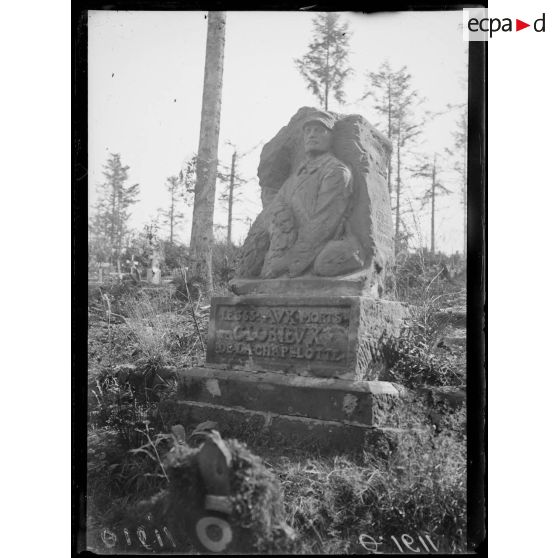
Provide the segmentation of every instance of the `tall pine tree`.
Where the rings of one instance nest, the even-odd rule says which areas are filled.
[[[403,178],[405,165],[406,151],[410,144],[420,134],[423,123],[416,115],[416,109],[419,103],[418,92],[412,88],[412,75],[403,67],[395,72],[388,61],[384,61],[378,72],[368,72],[368,88],[362,99],[370,97],[374,100],[374,110],[382,116],[381,129],[392,143],[393,147],[393,154],[388,165],[388,187],[390,194],[394,193],[395,231],[396,252],[400,248],[405,226],[402,219],[403,213],[401,199],[404,182]]]
[[[301,58],[295,59],[295,64],[306,82],[308,88],[318,99],[321,105],[325,110],[329,110],[329,100],[332,95],[339,104],[344,104],[345,98],[344,89],[345,81],[352,71],[347,62],[349,51],[348,47],[350,35],[348,28],[348,23],[341,23],[339,13],[319,13],[313,20],[313,38],[308,47],[308,52]]]
[[[139,194],[139,184],[127,185],[129,167],[122,164],[120,154],[111,153],[107,162],[103,168],[103,174],[105,181],[98,190],[98,199],[90,225],[90,232],[95,249],[98,251],[98,255],[114,264],[120,269],[120,258],[124,244],[125,236],[128,232],[127,225],[130,215],[129,210],[130,206],[137,203]]]
[[[239,153],[236,145],[228,141],[226,143],[234,149],[230,166],[226,165],[221,165],[218,174],[219,181],[226,186],[221,192],[219,196],[219,201],[224,205],[227,210],[228,217],[227,224],[227,243],[232,245],[232,237],[233,221],[239,221],[240,219],[234,215],[234,209],[238,201],[242,200],[242,188],[248,181],[242,175],[239,169],[239,162],[247,155],[251,153],[260,146],[264,142],[261,142],[245,152]]]
[[[431,234],[430,245],[430,251],[433,256],[435,254],[436,238],[436,217],[438,209],[436,205],[437,199],[441,196],[453,193],[440,182],[440,175],[442,172],[437,154],[434,154],[432,158],[426,156],[418,166],[414,175],[418,177],[422,177],[428,180],[429,186],[420,199],[423,209],[426,204],[430,205]]]
[[[175,239],[177,226],[181,224],[184,219],[184,213],[180,208],[180,203],[183,199],[183,187],[179,176],[171,176],[167,178],[165,186],[170,197],[168,207],[164,210],[160,210],[160,214],[162,218],[163,224],[167,226],[169,231],[169,244],[173,246]]]
[[[456,124],[456,130],[452,133],[454,142],[452,149],[445,150],[454,160],[454,169],[459,176],[461,193],[461,202],[463,209],[463,255],[465,256],[467,252],[467,159],[468,143],[467,139],[468,131],[468,113],[467,104],[457,106],[459,114]]]

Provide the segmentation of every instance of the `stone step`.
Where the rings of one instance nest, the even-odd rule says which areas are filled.
[[[300,295],[306,296],[310,293],[318,292],[323,296],[372,296],[376,293],[371,289],[366,280],[366,276],[361,273],[355,273],[354,277],[344,278],[316,277],[303,277],[284,279],[249,279],[235,278],[229,283],[229,287],[235,295],[243,295],[266,294],[293,296]]]
[[[160,403],[159,411],[168,425],[182,424],[189,433],[197,424],[210,420],[217,423],[217,428],[224,438],[235,438],[250,444],[258,443],[274,447],[303,448],[307,451],[317,451],[324,455],[346,451],[351,452],[365,450],[372,451],[379,457],[387,457],[391,452],[395,451],[403,436],[420,436],[425,434],[427,430],[405,430],[394,428],[367,427],[356,424],[281,415],[276,413],[235,408],[209,403],[169,399]]]
[[[177,396],[181,400],[235,407],[261,412],[310,418],[328,421],[347,421],[365,426],[383,426],[394,425],[394,412],[400,403],[398,390],[389,382],[375,381],[354,381],[331,378],[327,379],[269,372],[257,372],[225,370],[208,367],[196,367],[177,371],[179,382]]]

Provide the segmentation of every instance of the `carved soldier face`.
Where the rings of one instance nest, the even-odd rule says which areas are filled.
[[[331,147],[332,137],[332,132],[322,124],[318,122],[309,122],[303,127],[304,141],[304,147],[307,154],[317,154],[329,151]]]

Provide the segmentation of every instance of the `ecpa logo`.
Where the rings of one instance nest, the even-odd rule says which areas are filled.
[[[538,18],[534,20],[532,24],[516,18],[508,18],[488,17],[488,10],[484,8],[469,10],[463,10],[463,38],[467,41],[486,41],[496,33],[501,32],[517,32],[530,27],[536,32],[545,32],[546,18],[545,12]]]

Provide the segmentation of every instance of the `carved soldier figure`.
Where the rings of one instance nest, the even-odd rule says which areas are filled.
[[[331,153],[334,120],[327,112],[315,111],[306,118],[303,125],[303,140],[306,157],[280,188],[273,200],[261,213],[250,230],[242,251],[239,272],[240,277],[274,278],[283,276],[298,277],[308,272],[320,276],[333,276],[346,274],[363,267],[359,243],[351,232],[347,219],[353,199],[353,177],[350,169]]]

